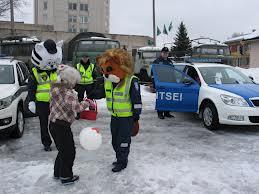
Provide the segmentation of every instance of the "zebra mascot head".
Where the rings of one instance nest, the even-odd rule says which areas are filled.
[[[58,65],[62,62],[62,49],[63,41],[61,41],[56,44],[53,40],[49,39],[45,41],[40,43],[38,43],[36,44],[34,50],[33,48],[31,60],[32,62],[35,66],[36,67],[41,70],[51,70],[56,69]]]

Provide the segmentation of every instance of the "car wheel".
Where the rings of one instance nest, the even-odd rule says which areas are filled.
[[[11,136],[15,138],[19,138],[22,137],[24,130],[24,125],[25,123],[24,118],[24,114],[21,107],[19,106],[17,110],[17,117],[16,121],[15,128]]]
[[[209,129],[211,130],[215,130],[219,128],[219,123],[217,110],[215,106],[211,103],[207,103],[204,107],[202,113],[202,117],[204,126]]]

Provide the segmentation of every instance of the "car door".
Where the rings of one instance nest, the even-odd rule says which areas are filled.
[[[156,110],[172,111],[179,112],[197,112],[198,108],[198,100],[200,85],[187,75],[171,66],[167,65],[152,65],[154,80],[156,88]]]
[[[24,63],[20,62],[18,62],[17,65],[17,71],[19,83],[20,87],[18,91],[18,92],[23,100],[24,104],[24,109],[23,109],[26,115],[30,116],[31,114],[31,113],[28,109],[28,85],[29,71]]]

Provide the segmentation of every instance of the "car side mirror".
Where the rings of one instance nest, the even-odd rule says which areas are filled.
[[[25,86],[28,85],[28,78],[24,80],[21,84],[21,86]]]

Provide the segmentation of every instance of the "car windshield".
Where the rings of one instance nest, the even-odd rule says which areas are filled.
[[[13,66],[9,65],[0,65],[0,84],[13,84],[14,82],[14,75]]]
[[[207,84],[249,84],[253,83],[252,80],[238,70],[232,67],[223,67],[221,66],[217,67],[213,66],[215,67],[199,67],[199,69],[204,80]]]

